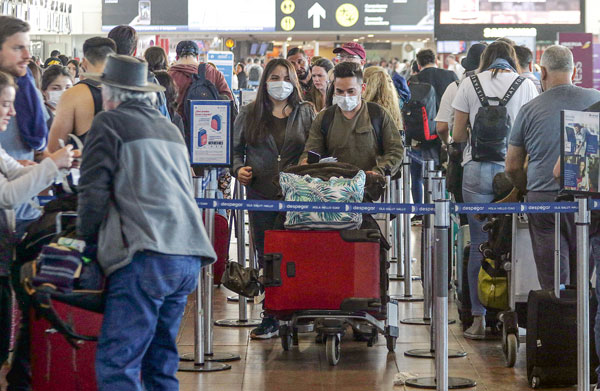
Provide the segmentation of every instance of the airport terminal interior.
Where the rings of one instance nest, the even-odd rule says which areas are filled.
[[[600,261],[600,0],[0,0],[0,391],[355,391],[446,390],[517,391],[533,389],[596,391],[600,369],[600,320],[597,279]]]

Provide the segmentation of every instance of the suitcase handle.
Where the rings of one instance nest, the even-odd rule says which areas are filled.
[[[281,270],[282,258],[282,254],[276,253],[269,254],[264,254],[264,280],[263,285],[266,287],[278,287],[282,285]]]

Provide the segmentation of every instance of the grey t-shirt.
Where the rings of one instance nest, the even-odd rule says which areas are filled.
[[[548,90],[522,107],[513,125],[509,142],[511,146],[524,147],[530,158],[527,173],[527,191],[558,191],[560,186],[553,176],[553,168],[560,154],[560,142],[561,110],[584,110],[600,100],[600,92],[593,89],[586,89],[570,85],[561,85]]]

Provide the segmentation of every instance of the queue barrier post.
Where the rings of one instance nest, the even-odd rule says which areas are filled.
[[[206,338],[205,325],[205,313],[207,309],[203,301],[203,297],[206,291],[204,278],[207,267],[203,267],[199,274],[197,287],[194,294],[195,300],[193,307],[194,313],[194,350],[192,355],[181,355],[178,371],[187,372],[214,372],[232,369],[230,365],[224,363],[207,361],[205,355],[205,344],[204,339]],[[194,177],[193,181],[195,197],[198,198],[202,193],[202,187],[203,177]]]
[[[434,237],[433,276],[434,309],[432,322],[434,338],[435,362],[435,377],[428,377],[407,379],[405,384],[410,387],[433,389],[440,391],[446,391],[450,389],[471,388],[477,385],[472,379],[448,377],[448,360],[452,352],[448,348],[448,279],[449,255],[448,251],[449,243],[448,235],[450,223],[450,202],[445,193],[445,178],[436,174],[432,179],[431,187],[433,191],[432,196],[435,204]]]
[[[586,391],[590,389],[590,353],[589,348],[590,344],[589,325],[589,228],[591,217],[587,198],[578,198],[578,211],[576,215],[577,259],[577,342],[578,387],[578,391]]]
[[[412,274],[412,259],[411,255],[412,251],[411,244],[411,225],[410,214],[402,214],[402,224],[398,221],[398,226],[403,228],[397,235],[397,241],[398,245],[403,247],[402,256],[404,271],[404,295],[392,295],[391,297],[401,302],[415,302],[424,300],[423,295],[413,295],[412,280],[417,279]],[[410,171],[411,159],[410,155],[406,152],[402,164],[402,182],[400,203],[410,203]],[[401,217],[398,214],[397,221]],[[410,275],[410,278],[405,277]]]
[[[227,299],[230,301],[238,301],[239,307],[239,319],[224,319],[215,321],[215,325],[223,327],[253,327],[257,326],[261,323],[261,319],[249,319],[248,317],[247,298],[240,295],[235,300]],[[241,267],[246,267],[246,251],[245,240],[246,236],[245,223],[245,210],[239,210],[235,211],[233,209],[230,213],[235,214],[235,226],[237,241],[237,259]],[[234,192],[234,198],[241,200],[245,199],[245,190],[243,185],[236,181]]]
[[[429,313],[432,317],[430,331],[430,349],[412,349],[405,352],[405,356],[415,358],[426,358],[430,359],[438,357],[437,340],[439,331],[438,323],[439,311],[438,304],[436,300],[436,292],[440,289],[437,284],[438,280],[440,254],[438,254],[436,245],[439,244],[438,232],[436,229],[438,216],[437,203],[435,215],[428,215],[424,216],[424,221],[425,237],[428,238],[425,249],[425,253],[424,276],[429,275],[428,279],[431,299]],[[427,197],[427,201],[443,200],[448,206],[446,215],[448,228],[450,218],[449,199],[446,198],[445,187],[445,179],[440,171],[431,170],[428,176]],[[445,229],[445,246],[446,254],[444,255],[445,263],[444,267],[446,300],[447,302],[448,280],[448,233],[449,229]],[[447,345],[444,354],[445,358],[461,358],[468,355],[465,351],[452,349],[448,350]],[[456,320],[448,320],[447,308],[444,324],[453,324]],[[442,328],[447,332],[447,326]]]

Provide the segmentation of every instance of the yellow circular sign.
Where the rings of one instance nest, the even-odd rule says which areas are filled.
[[[226,47],[231,49],[232,48],[235,46],[235,41],[232,39],[230,38],[225,41],[225,45]]]
[[[281,10],[284,14],[288,15],[294,12],[295,8],[295,4],[293,0],[284,0],[281,4]]]
[[[359,16],[359,12],[358,8],[354,5],[349,3],[346,3],[339,6],[336,11],[336,20],[340,26],[345,27],[350,27],[357,23]]]
[[[294,29],[295,25],[295,21],[293,17],[287,16],[281,19],[281,28],[285,31],[290,31]]]

